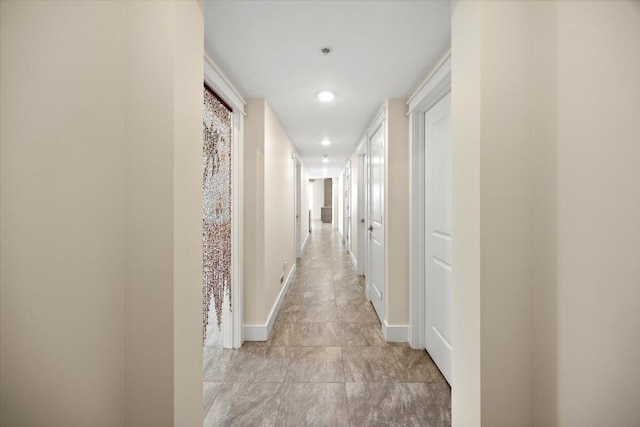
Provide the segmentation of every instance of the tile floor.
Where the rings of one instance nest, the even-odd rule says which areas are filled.
[[[239,350],[223,350],[219,334],[212,334],[205,346],[204,369],[204,426],[383,426],[447,426],[451,425],[450,388],[426,352],[412,349],[407,344],[388,344],[384,341],[376,314],[365,296],[363,276],[357,276],[338,234],[330,225],[313,222],[314,229],[284,301],[268,342],[248,342]]]

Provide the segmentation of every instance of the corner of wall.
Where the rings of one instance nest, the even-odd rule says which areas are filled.
[[[385,319],[390,326],[409,324],[409,167],[409,124],[405,99],[387,99],[385,103],[385,163],[385,198],[384,202],[386,215],[385,224],[385,291],[387,296],[385,303]],[[393,233],[388,232],[393,229]]]

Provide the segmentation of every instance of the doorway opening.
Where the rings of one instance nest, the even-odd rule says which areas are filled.
[[[232,253],[231,229],[232,225],[232,164],[233,112],[229,106],[205,84],[204,88],[202,192],[203,216],[202,222],[203,232],[202,236],[203,256],[203,342],[223,346],[223,311],[231,311],[231,303],[232,267],[231,263]]]

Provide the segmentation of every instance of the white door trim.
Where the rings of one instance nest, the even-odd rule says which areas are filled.
[[[366,184],[366,193],[367,191],[366,201],[367,219],[365,225],[365,237],[367,250],[366,254],[365,293],[367,300],[371,301],[371,293],[373,292],[371,284],[371,276],[370,272],[371,268],[371,253],[370,237],[368,228],[371,224],[370,200],[371,180],[371,142],[378,130],[384,131],[383,126],[385,125],[386,113],[384,105],[377,113],[366,133]],[[382,217],[383,226],[382,229],[384,256],[383,265],[386,267],[387,251],[386,218],[386,212],[383,210]],[[375,311],[381,320],[386,316],[386,302],[383,289],[381,296],[382,302],[381,312]],[[383,167],[382,177],[386,176],[386,158]],[[384,194],[385,189],[382,194],[382,206],[384,206]],[[386,282],[383,287],[386,291]],[[385,151],[387,142],[385,139]],[[387,272],[383,272],[384,277]]]
[[[412,348],[425,349],[426,325],[425,286],[425,268],[424,264],[425,254],[425,160],[424,133],[424,114],[444,96],[451,91],[451,57],[449,52],[420,87],[416,91],[407,103],[409,109],[410,143],[410,308],[409,343]]]
[[[294,252],[296,259],[301,258],[301,218],[302,214],[301,199],[301,164],[295,153],[292,154],[294,171]]]
[[[357,206],[356,210],[357,216],[357,259],[356,266],[358,275],[365,275],[366,267],[366,255],[367,251],[366,242],[366,224],[368,223],[367,210],[367,191],[368,191],[366,174],[367,166],[366,160],[367,150],[366,136],[363,138],[356,151],[358,156],[357,197]]]
[[[204,61],[204,82],[232,108],[233,114],[232,172],[232,290],[232,306],[230,311],[228,303],[223,304],[223,347],[228,348],[240,348],[243,342],[242,329],[243,316],[242,312],[243,304],[243,178],[243,148],[245,106],[246,102],[228,79],[211,58],[205,54]]]

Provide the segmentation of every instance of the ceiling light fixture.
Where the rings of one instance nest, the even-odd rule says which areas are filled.
[[[322,102],[328,102],[332,101],[335,97],[335,93],[330,91],[322,91],[318,93],[318,99]]]
[[[323,146],[327,146],[331,144],[331,141],[329,139],[325,139],[321,141],[321,143]]]
[[[326,155],[323,155],[322,161],[323,163],[327,163],[329,162],[328,155],[324,154]]]

